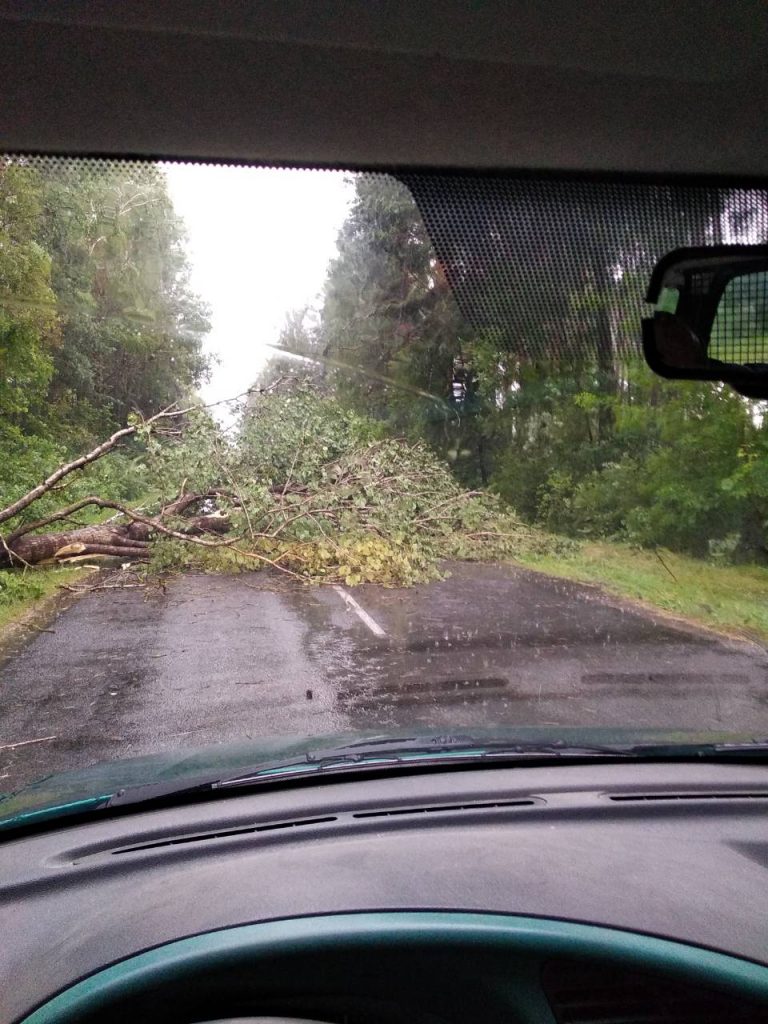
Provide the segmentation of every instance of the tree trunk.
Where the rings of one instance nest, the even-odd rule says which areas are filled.
[[[133,522],[117,525],[113,523],[87,526],[63,532],[34,534],[29,533],[7,539],[5,549],[0,551],[0,566],[15,566],[32,565],[51,560],[63,561],[70,557],[81,557],[91,555],[109,555],[124,557],[128,560],[148,559],[150,551],[150,542],[154,532],[151,523]],[[178,533],[192,538],[205,534],[224,534],[228,532],[231,524],[228,516],[223,511],[191,518],[179,528]],[[163,524],[158,524],[160,532]]]
[[[61,559],[74,555],[105,554],[125,554],[126,559],[147,558],[149,529],[139,522],[128,525],[99,525],[84,527],[64,532],[41,534],[26,534],[10,542],[3,559],[6,565],[31,565],[55,559],[58,552]]]
[[[183,526],[182,531],[186,534],[193,536],[204,534],[224,534],[228,532],[230,528],[230,521],[228,516],[223,511],[218,511],[210,514],[193,517]]]

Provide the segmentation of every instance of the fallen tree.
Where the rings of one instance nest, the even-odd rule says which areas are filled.
[[[492,494],[462,489],[445,465],[423,444],[382,436],[380,426],[310,388],[283,379],[251,396],[233,438],[202,407],[170,408],[146,419],[139,417],[84,455],[58,467],[44,481],[0,510],[0,523],[11,527],[0,539],[0,565],[15,568],[88,559],[112,559],[153,563],[159,570],[192,567],[216,570],[268,565],[301,579],[403,585],[434,574],[440,558],[487,559],[511,557],[523,549],[551,550],[554,539],[526,526]],[[51,497],[68,492],[68,483],[130,439],[134,437],[155,495],[136,508],[107,494],[89,493],[56,508]],[[36,507],[46,513],[32,519]]]
[[[229,517],[222,511],[189,517],[180,529],[170,529],[163,521],[163,516],[178,515],[178,510],[170,507],[154,518],[145,517],[115,502],[95,497],[88,497],[43,520],[30,523],[9,535],[3,542],[5,564],[13,566],[65,560],[73,557],[92,556],[122,557],[128,560],[146,560],[149,556],[150,543],[155,535],[163,534],[193,542],[195,537],[205,533],[220,534],[228,532],[230,525]],[[122,524],[113,521],[97,525],[81,526],[69,531],[38,533],[32,531],[66,519],[78,511],[88,506],[115,510],[128,521]],[[193,495],[182,498],[179,502],[186,510],[194,503],[202,501],[205,496]]]
[[[178,424],[199,408],[194,406],[183,408],[172,406],[146,419],[139,416],[88,452],[58,467],[42,482],[0,510],[0,525],[15,520],[23,520],[7,535],[0,534],[0,567],[25,567],[86,557],[116,557],[131,561],[148,559],[152,540],[159,534],[179,538],[195,543],[208,543],[199,539],[202,534],[224,534],[230,529],[229,516],[221,510],[196,515],[190,514],[211,496],[202,494],[181,492],[175,500],[161,507],[157,513],[149,516],[108,498],[90,495],[56,510],[37,520],[24,520],[24,514],[43,498],[65,486],[66,479],[92,465],[112,452],[127,439],[138,435],[147,440],[153,433],[162,435],[164,426],[171,420],[177,426],[172,432],[176,437],[181,434]],[[78,526],[73,529],[39,532],[45,528],[72,522],[75,515],[86,509],[112,510],[117,514],[105,522]],[[184,521],[175,526],[167,525],[180,518]]]

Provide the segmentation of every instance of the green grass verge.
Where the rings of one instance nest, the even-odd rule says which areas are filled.
[[[82,581],[87,577],[90,570],[83,568],[50,566],[23,571],[15,570],[0,570],[0,633],[26,617],[30,612],[41,608],[44,600],[58,594],[60,586]]]
[[[572,580],[599,585],[608,592],[645,603],[691,621],[728,633],[764,642],[768,641],[768,569],[754,565],[736,566],[721,565],[663,551],[659,553],[606,542],[584,542],[569,553],[524,557],[518,560],[527,567]]]

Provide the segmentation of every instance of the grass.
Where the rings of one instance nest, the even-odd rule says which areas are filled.
[[[42,608],[42,602],[58,593],[60,586],[82,581],[89,572],[84,568],[51,566],[38,568],[21,572],[17,570],[9,571],[0,570],[0,633],[24,619],[32,609],[36,610]]]
[[[608,592],[661,609],[688,620],[726,633],[764,642],[768,641],[768,569],[754,565],[732,566],[703,561],[666,551],[654,552],[606,542],[586,542],[563,554],[525,557],[519,560],[527,567],[572,580],[599,585]]]

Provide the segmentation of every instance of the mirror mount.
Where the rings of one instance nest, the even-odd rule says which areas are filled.
[[[643,348],[646,362],[655,373],[670,379],[723,381],[750,398],[768,399],[768,245],[752,246],[725,246],[679,249],[662,258],[652,272],[646,298],[655,307],[653,316],[643,320]]]

